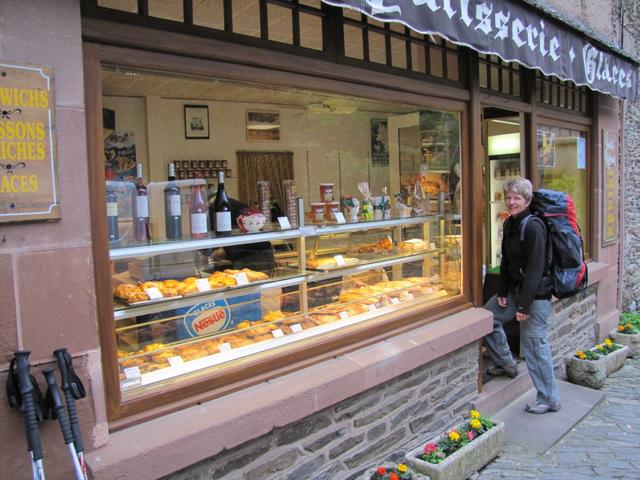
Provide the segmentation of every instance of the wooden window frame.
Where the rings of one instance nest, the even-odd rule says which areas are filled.
[[[85,94],[89,156],[90,201],[99,330],[109,426],[114,430],[244,388],[248,386],[365,346],[470,307],[479,294],[474,291],[480,287],[471,278],[472,259],[481,257],[472,251],[471,239],[477,226],[470,222],[471,215],[463,215],[463,240],[462,293],[441,303],[400,311],[378,319],[338,331],[330,336],[320,336],[310,344],[293,345],[284,352],[272,352],[268,361],[249,359],[240,365],[200,375],[197,380],[176,382],[179,386],[166,386],[126,402],[122,400],[118,377],[109,267],[109,249],[106,232],[105,194],[102,143],[102,115],[101,64],[215,77],[241,81],[253,81],[257,78],[277,86],[294,87],[301,84],[306,89],[341,95],[350,95],[382,101],[403,102],[420,108],[460,112],[461,144],[461,160],[464,172],[471,172],[469,151],[466,147],[468,140],[469,113],[464,90],[448,90],[427,83],[398,78],[395,90],[387,75],[373,73],[368,76],[368,85],[361,84],[362,72],[348,67],[334,67],[333,78],[324,78],[303,72],[310,68],[293,55],[282,55],[281,70],[251,65],[255,54],[247,54],[243,47],[230,44],[225,51],[212,47],[211,51],[227,55],[230,49],[238,53],[235,64],[218,60],[187,57],[191,42],[180,37],[173,43],[161,32],[139,31],[133,43],[164,45],[170,53],[144,50],[133,45],[129,48],[84,42]],[[104,25],[99,22],[91,25],[103,30],[86,36],[110,38],[117,25]],[[473,193],[464,194],[463,212],[471,212]],[[450,98],[437,97],[448,91]],[[92,28],[82,25],[85,33]],[[431,90],[433,96],[425,95]]]

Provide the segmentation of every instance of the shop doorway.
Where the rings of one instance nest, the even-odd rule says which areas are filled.
[[[484,236],[484,254],[483,271],[484,275],[483,292],[483,302],[489,300],[497,291],[501,257],[502,225],[508,215],[504,201],[503,187],[506,181],[524,175],[524,114],[495,107],[485,107],[483,111],[484,177],[485,196],[486,200],[483,226]],[[519,324],[514,320],[504,325],[510,348],[516,357],[521,356]],[[485,371],[491,364],[489,359],[485,354],[484,363]],[[485,381],[492,379],[485,375]]]

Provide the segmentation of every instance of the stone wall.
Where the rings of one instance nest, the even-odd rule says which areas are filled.
[[[596,300],[597,286],[588,287],[584,292],[569,298],[554,301],[552,314],[549,320],[550,328],[549,340],[553,356],[556,373],[560,379],[565,377],[564,364],[564,358],[573,354],[576,350],[585,349],[593,346],[597,340],[597,305]]]
[[[640,101],[633,103],[625,102],[623,163],[624,167],[623,186],[625,194],[622,200],[624,233],[624,242],[622,263],[623,273],[623,285],[622,306],[623,310],[636,310],[640,302],[640,197],[638,193],[640,189]],[[634,2],[626,1],[625,8],[624,49],[637,56],[640,54],[640,2]]]
[[[287,480],[333,480],[354,478],[372,465],[386,459],[398,461],[405,452],[459,421],[477,393],[478,363],[478,344],[474,342],[458,351],[398,377],[388,382],[283,428],[276,429],[266,435],[167,477],[166,480],[266,480],[270,479]]]

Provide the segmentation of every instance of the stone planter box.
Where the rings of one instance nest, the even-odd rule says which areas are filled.
[[[623,365],[628,353],[628,347],[624,346],[623,347],[613,352],[603,356],[605,362],[606,372],[606,376],[608,376],[617,370]]]
[[[572,383],[595,389],[600,389],[604,385],[606,378],[606,364],[603,356],[596,360],[583,360],[570,356],[565,359],[565,364],[567,379]]]
[[[640,333],[636,334],[630,334],[622,333],[614,330],[610,333],[610,337],[614,342],[628,347],[627,357],[634,358],[640,356]]]
[[[448,457],[441,464],[431,464],[418,458],[424,451],[424,445],[409,452],[405,455],[406,463],[414,470],[427,475],[432,480],[465,480],[497,456],[501,450],[504,437],[504,422],[493,420],[497,424],[492,429],[477,438]],[[437,443],[438,438],[425,443]]]
[[[365,471],[362,475],[358,476],[355,480],[369,480],[379,466],[382,466],[386,468],[392,468],[396,466],[392,464],[384,463],[371,468]],[[410,468],[409,471],[411,474],[413,480],[429,480],[429,477],[416,472]]]

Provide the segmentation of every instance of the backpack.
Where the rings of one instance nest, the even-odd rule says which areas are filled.
[[[547,235],[547,256],[548,274],[551,280],[553,295],[558,299],[570,297],[586,289],[588,277],[587,268],[584,258],[582,237],[580,228],[577,222],[575,207],[571,196],[566,193],[547,189],[541,189],[533,193],[533,199],[529,207],[532,214],[523,219],[520,228],[520,240],[524,241],[525,227],[529,220],[535,216],[542,220],[546,227]]]

